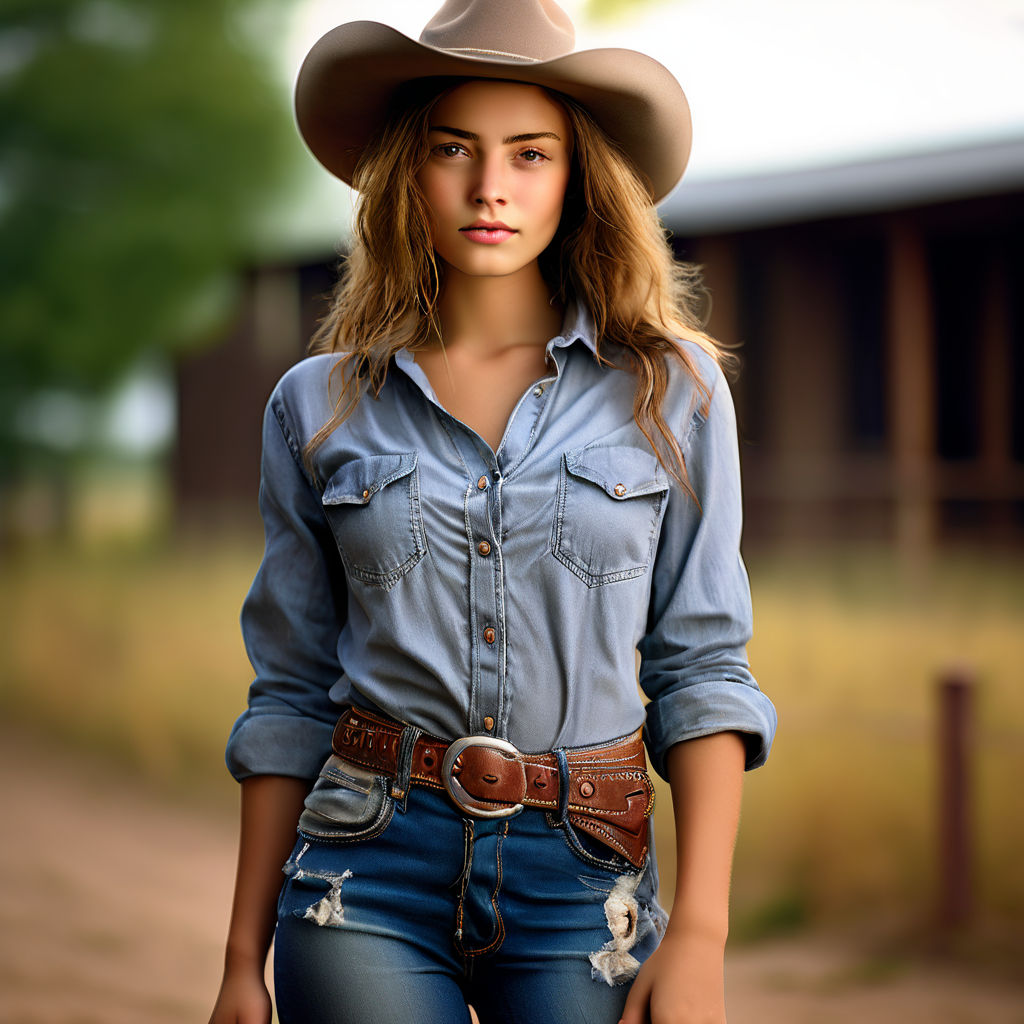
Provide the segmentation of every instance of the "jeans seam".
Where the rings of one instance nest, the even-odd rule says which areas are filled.
[[[505,936],[504,922],[498,904],[498,896],[501,888],[503,875],[502,850],[503,842],[508,833],[510,823],[506,821],[501,832],[497,837],[496,860],[497,873],[495,886],[490,899],[497,927],[497,933],[488,945],[480,949],[468,950],[463,947],[463,955],[469,959],[490,953],[503,943]],[[460,901],[459,928],[461,933],[462,909],[462,904]]]

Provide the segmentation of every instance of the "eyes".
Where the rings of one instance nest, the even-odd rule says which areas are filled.
[[[448,141],[432,147],[431,154],[446,160],[454,160],[464,156],[468,158],[472,155],[462,143]],[[546,154],[537,148],[530,146],[514,153],[513,158],[515,162],[531,165],[538,165],[551,160]]]

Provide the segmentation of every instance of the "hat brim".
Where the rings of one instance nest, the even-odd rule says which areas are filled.
[[[634,50],[610,48],[574,52],[546,61],[528,62],[500,56],[485,58],[457,55],[420,43],[378,22],[362,21],[342,25],[325,34],[311,49],[300,70],[295,89],[295,109],[299,130],[313,154],[330,172],[350,184],[364,146],[384,122],[392,96],[401,85],[414,79],[438,76],[503,79],[534,84],[566,94],[584,105],[604,131],[627,153],[644,176],[654,202],[662,200],[680,180],[689,158],[692,134],[691,117],[686,97],[674,76],[661,63]]]

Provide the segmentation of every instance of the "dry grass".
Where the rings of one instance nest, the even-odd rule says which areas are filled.
[[[239,636],[238,612],[259,554],[258,543],[228,544],[208,548],[150,552],[108,550],[44,552],[7,561],[0,586],[0,616],[5,634],[0,653],[0,706],[8,716],[71,741],[105,751],[160,783],[172,786],[202,785],[234,795],[222,768],[222,750],[229,726],[239,711],[251,673]]]
[[[1024,844],[1024,822],[1015,793],[1024,763],[1024,692],[1018,682],[1024,658],[1024,584],[1020,562],[946,556],[917,587],[903,585],[885,552],[800,564],[782,560],[754,567],[756,628],[750,654],[756,673],[778,706],[781,727],[769,767],[750,776],[737,861],[736,898],[751,929],[858,911],[910,913],[926,921],[933,905],[936,882],[938,805],[937,682],[951,671],[968,672],[975,680],[972,781],[976,889],[981,906],[1002,915],[1024,913],[1024,877],[1018,867]]]
[[[734,904],[739,933],[753,935],[814,920],[871,911],[925,919],[935,878],[935,681],[950,666],[969,666],[977,677],[977,749],[973,779],[977,890],[982,907],[999,915],[1024,915],[1024,876],[1018,868],[1024,846],[1024,821],[1015,792],[1024,768],[1024,692],[1018,680],[1024,659],[1024,583],[1020,562],[988,563],[967,558],[939,563],[927,587],[902,587],[884,553],[823,561],[761,560],[752,565],[757,623],[751,663],[781,712],[779,737],[768,767],[749,776],[737,865]],[[6,561],[0,581],[0,709],[8,719],[114,756],[157,782],[233,801],[234,789],[220,763],[224,737],[242,702],[250,671],[238,636],[237,613],[260,551],[258,540],[170,550],[23,553]],[[665,798],[660,828],[671,831]]]

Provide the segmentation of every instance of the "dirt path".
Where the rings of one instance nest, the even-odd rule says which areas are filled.
[[[174,1024],[206,1021],[217,986],[234,862],[234,820],[155,798],[144,787],[128,783],[102,764],[67,756],[48,756],[40,746],[6,730],[0,736],[0,781],[5,823],[0,842],[0,1022],[18,1024]],[[944,968],[912,965],[893,973],[866,970],[862,959],[834,939],[815,937],[735,950],[728,959],[731,1024],[999,1024],[1024,1024],[1024,990],[995,987]]]

